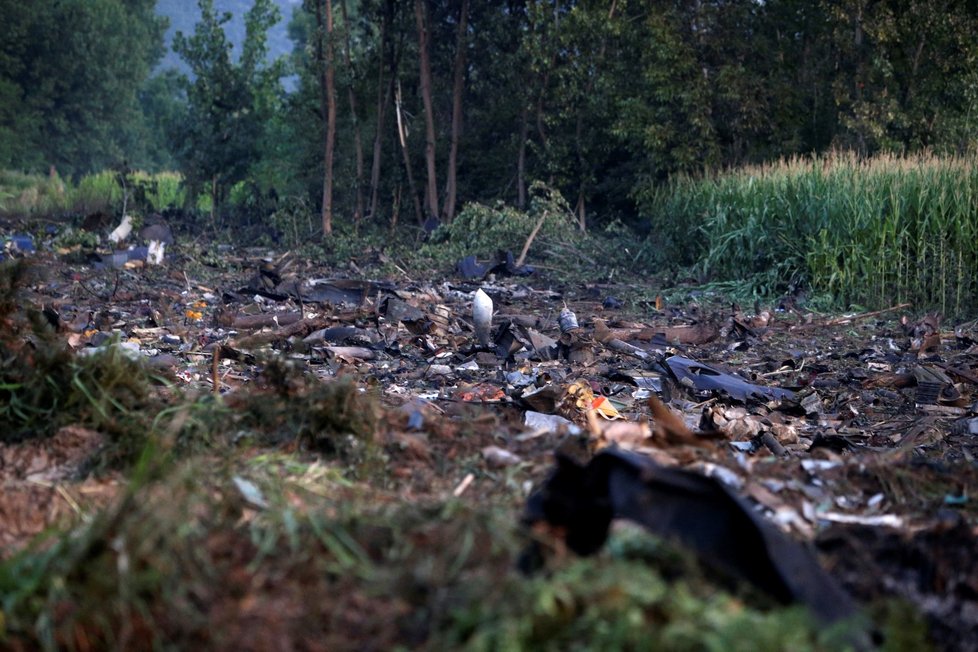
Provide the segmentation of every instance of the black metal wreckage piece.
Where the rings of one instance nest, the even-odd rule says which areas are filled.
[[[818,620],[826,624],[852,619],[859,614],[855,602],[820,565],[805,544],[795,541],[764,520],[745,500],[717,480],[694,472],[660,466],[646,456],[618,449],[605,449],[583,466],[566,455],[557,453],[558,466],[544,484],[528,500],[524,521],[528,526],[542,521],[565,533],[565,545],[579,555],[592,555],[604,545],[613,518],[631,520],[664,539],[674,540],[694,550],[704,563],[731,577],[748,582],[783,604],[803,603]]]

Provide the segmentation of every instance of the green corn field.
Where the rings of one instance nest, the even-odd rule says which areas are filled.
[[[642,198],[662,262],[672,261],[692,267],[701,279],[741,281],[750,284],[756,295],[769,295],[805,284],[838,307],[863,306],[874,309],[909,301],[918,309],[936,309],[950,316],[973,312],[978,300],[978,207],[976,201],[978,174],[975,158],[924,156],[902,157],[885,155],[863,160],[847,153],[815,158],[795,158],[764,166],[746,167],[694,179],[680,178]]]

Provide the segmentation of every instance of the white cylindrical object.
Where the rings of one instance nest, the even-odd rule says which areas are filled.
[[[564,333],[579,328],[579,325],[577,319],[576,314],[565,306],[561,311],[558,318],[558,322],[561,332]]]
[[[490,336],[493,308],[493,301],[481,288],[474,293],[472,308],[472,314],[476,337],[482,346],[486,347],[490,346],[491,342]]]

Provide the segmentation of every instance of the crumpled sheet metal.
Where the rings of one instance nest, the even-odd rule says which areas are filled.
[[[717,391],[725,393],[734,399],[743,402],[752,399],[764,402],[774,400],[790,399],[794,397],[794,392],[784,389],[753,384],[734,374],[727,373],[708,365],[680,356],[673,356],[664,360],[680,383],[689,382],[696,391]]]
[[[603,547],[613,518],[621,518],[636,522],[656,535],[679,542],[695,551],[705,563],[731,576],[749,582],[780,602],[804,604],[822,622],[830,624],[857,616],[857,608],[851,597],[820,567],[815,557],[806,546],[790,538],[767,522],[743,499],[717,480],[694,472],[660,466],[647,457],[619,449],[608,449],[599,453],[583,466],[558,453],[558,466],[542,487],[529,498],[524,519],[529,525],[543,521],[566,534],[566,545],[581,556],[591,554]]]

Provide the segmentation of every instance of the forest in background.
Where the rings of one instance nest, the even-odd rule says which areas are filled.
[[[469,204],[503,222],[515,212],[532,213],[533,187],[583,232],[610,228],[617,236],[650,238],[624,266],[690,268],[700,281],[745,280],[766,296],[807,286],[867,306],[885,298],[886,274],[861,287],[867,268],[888,268],[889,262],[855,262],[880,257],[878,233],[891,234],[888,255],[905,271],[939,260],[940,305],[970,306],[972,289],[948,288],[978,257],[962,236],[971,232],[970,173],[978,130],[978,3],[850,0],[595,1],[341,0],[198,2],[197,7],[150,0],[45,0],[27,5],[1,0],[8,35],[0,46],[0,169],[16,174],[52,175],[81,187],[103,171],[178,172],[152,182],[174,188],[166,201],[227,226],[259,225],[278,243],[329,242],[333,227],[360,232],[367,226],[417,235],[418,227],[449,223]],[[838,174],[805,174],[802,159],[817,168],[829,161],[853,161]],[[734,198],[710,184],[724,173],[748,189]],[[9,200],[27,183],[23,176],[3,187]],[[932,289],[918,286],[909,294],[932,300]],[[838,233],[854,234],[862,243],[838,242]],[[181,71],[161,64],[165,56],[182,62]],[[848,185],[846,171],[857,170],[858,184]],[[293,46],[282,46],[283,27]]]
[[[325,145],[332,97],[335,132],[332,206],[343,219],[425,211],[450,219],[460,202],[500,200],[522,208],[530,181],[541,180],[560,190],[584,222],[635,221],[642,191],[678,172],[693,173],[839,148],[860,153],[968,152],[978,129],[974,108],[978,97],[978,7],[974,2],[774,1],[659,2],[650,0],[468,2],[464,0],[308,0],[286,17],[271,0],[256,0],[244,18],[247,32],[239,56],[232,55],[226,17],[207,0],[199,3],[203,21],[174,41],[174,50],[197,78],[158,68],[167,21],[157,14],[154,0],[78,0],[20,3],[3,1],[6,34],[0,55],[0,167],[68,176],[122,166],[152,171],[177,168],[186,180],[224,196],[232,185],[248,179],[264,195],[305,197],[322,204]],[[292,57],[268,60],[268,29],[284,22],[295,45]],[[294,93],[284,92],[281,79],[294,73],[300,80]]]

